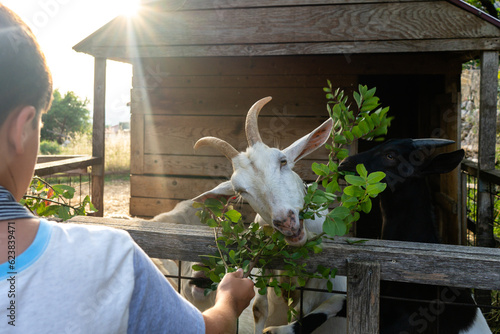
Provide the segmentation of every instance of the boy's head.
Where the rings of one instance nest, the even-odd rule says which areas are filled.
[[[31,31],[23,21],[14,13],[0,3],[0,126],[2,125],[9,114],[25,106],[33,106],[39,114],[50,107],[52,96],[52,80],[50,72],[46,64],[45,58],[34,36]]]
[[[35,166],[39,143],[41,113],[47,110],[50,106],[52,95],[52,82],[51,75],[47,67],[45,58],[32,32],[18,16],[0,3],[0,158],[0,184],[11,192],[17,200],[21,199],[29,186]]]

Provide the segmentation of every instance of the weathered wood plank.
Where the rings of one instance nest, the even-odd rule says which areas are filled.
[[[144,174],[153,175],[181,175],[213,177],[230,177],[233,171],[231,162],[225,156],[192,156],[170,155],[148,155],[144,155]],[[304,180],[315,180],[316,176],[311,169],[312,162],[327,163],[327,160],[315,160],[305,159],[297,162],[294,169]]]
[[[484,178],[485,181],[496,184],[500,184],[500,170],[494,169],[492,170],[482,170],[481,173]],[[478,164],[475,162],[466,159],[462,162],[461,167],[462,170],[473,176],[478,177],[479,173]]]
[[[262,116],[327,116],[326,99],[322,87],[326,86],[328,78],[324,77],[324,86],[315,88],[305,88],[301,87],[293,88],[252,88],[248,87],[234,88],[189,88],[141,89],[132,89],[132,113],[187,115],[245,115],[249,108],[258,100],[269,95],[273,98],[262,110]]]
[[[141,59],[141,63],[134,64],[135,74],[139,74],[138,69],[142,68],[143,75],[149,77],[145,85],[159,88],[157,75],[167,74],[173,77],[195,76],[214,77],[241,76],[264,77],[269,76],[278,77],[285,76],[318,76],[326,79],[332,76],[332,82],[335,86],[334,76],[345,75],[356,77],[361,73],[368,74],[379,74],[383,67],[385,74],[432,74],[453,73],[460,74],[461,67],[457,68],[456,63],[449,61],[454,57],[449,54],[421,54],[417,55],[407,54],[375,54],[371,56],[351,54],[347,53],[345,56],[336,54],[330,55],[300,56],[289,57],[285,56],[255,57],[198,57],[150,58]]]
[[[482,171],[495,169],[496,137],[496,123],[498,84],[498,77],[497,79],[499,54],[498,51],[483,51],[480,58],[481,63],[480,94],[478,153],[478,161],[479,173],[477,195],[476,245],[483,247],[495,247],[496,244],[494,234],[493,225],[494,219],[493,200],[491,194],[493,186],[484,179]],[[476,294],[476,298],[481,304],[491,304],[491,291],[483,291],[479,290]]]
[[[329,5],[331,6],[302,6],[182,11],[166,12],[147,12],[147,20],[139,16],[132,24],[136,37],[133,41],[141,45],[208,45],[247,44],[302,43],[315,42],[420,40],[499,37],[499,31],[495,26],[445,1],[431,1],[424,4],[411,2]],[[109,45],[127,45],[131,41],[127,34],[114,36]]]
[[[82,157],[84,157],[84,155],[38,155],[37,158],[37,163],[42,163],[55,161],[67,159]]]
[[[173,176],[172,177],[160,176],[131,175],[131,196],[134,197],[157,198],[176,199],[182,200],[192,198],[213,188],[225,180],[224,179],[218,178],[208,178],[204,179],[198,178],[189,178]]]
[[[340,275],[347,275],[347,263],[356,261],[365,262],[377,261],[380,265],[380,278],[384,280],[463,287],[473,287],[487,289],[500,289],[500,249],[433,244],[401,242],[384,240],[369,240],[364,243],[351,244],[346,242],[346,238],[340,237],[333,241],[325,241],[323,252],[310,258],[307,265],[314,269],[319,263],[324,266],[338,268]],[[211,254],[216,251],[214,247],[213,233],[209,227],[175,226],[147,221],[134,220],[107,219],[92,217],[75,217],[68,222],[73,223],[101,225],[127,230],[136,241],[146,252],[151,257],[176,259],[190,261],[197,261],[199,255]],[[275,264],[278,269],[281,264]],[[355,241],[360,239],[348,238]]]
[[[354,262],[348,261],[347,266],[347,333],[379,334],[379,312],[380,284],[380,264],[376,262]]]
[[[444,39],[422,40],[372,41],[321,42],[266,44],[247,45],[243,44],[219,45],[144,46],[131,47],[127,46],[103,46],[93,45],[88,48],[88,53],[101,57],[106,57],[120,61],[130,62],[136,57],[146,58],[163,57],[208,57],[229,56],[244,57],[267,56],[302,55],[342,55],[348,60],[356,54],[432,52],[464,52],[468,51],[474,53],[467,53],[463,55],[464,61],[475,58],[477,50],[498,50],[500,46],[500,38],[478,38],[471,39]],[[411,70],[419,65],[406,63],[408,67],[407,72],[416,73]],[[387,68],[387,71],[392,73],[397,72],[396,68]],[[339,69],[340,73],[347,73],[347,70]],[[430,70],[440,71],[431,66]],[[429,71],[426,66],[421,70]],[[371,71],[376,70],[372,67]]]
[[[193,0],[188,0],[180,3],[178,0],[168,0],[166,1],[149,1],[145,2],[144,6],[157,10],[174,11],[204,9],[217,9],[240,8],[263,7],[291,6],[314,5],[320,5],[365,3],[376,3],[376,0],[332,0],[328,1],[322,0],[258,0],[250,2],[246,0],[219,1]],[[413,2],[418,1],[428,1],[426,0],[384,0],[384,2],[396,2],[409,1]]]
[[[482,170],[491,170],[495,169],[496,124],[496,115],[498,80],[497,76],[498,70],[498,52],[488,51],[484,51],[481,55],[480,105],[479,122],[478,165],[479,169],[478,190],[478,218],[476,236],[476,242],[478,246],[489,247],[495,247],[495,242],[493,234],[493,205],[490,193],[489,184],[484,179],[482,175]]]
[[[82,157],[76,157],[60,160],[38,163],[36,164],[35,169],[35,175],[40,176],[52,175],[52,174],[70,171],[76,169],[85,168],[89,166],[97,166],[102,164],[103,159],[100,157],[96,157],[84,156]]]
[[[181,116],[145,115],[145,127],[149,129],[145,134],[145,154],[209,155],[214,156],[221,155],[218,151],[207,146],[195,151],[193,147],[197,140],[206,136],[213,136],[226,140],[239,151],[244,151],[248,146],[244,129],[245,112],[241,117]],[[259,117],[259,131],[264,142],[270,146],[284,148],[311,131],[325,121],[327,117],[283,117],[279,115],[273,117]],[[327,150],[322,148],[313,153],[308,157],[316,159],[324,159],[327,155]]]
[[[93,123],[92,156],[100,159],[100,164],[93,166],[92,171],[92,194],[91,196],[92,202],[97,211],[94,215],[103,217],[104,208],[104,175],[105,153],[105,111],[106,79],[106,58],[95,58],[94,73],[94,96]]]
[[[143,80],[134,75],[133,84],[134,89],[141,88],[161,87],[176,88],[279,88],[294,88],[299,87],[304,89],[316,87],[320,89],[326,86],[326,79],[329,79],[337,87],[347,88],[351,87],[356,80],[356,75],[341,75],[326,73],[322,75],[290,75],[286,74],[278,75],[252,75],[252,67],[250,61],[240,63],[244,68],[248,70],[248,74],[218,76],[186,75],[174,75],[168,72],[162,72],[160,65],[144,65],[146,69],[146,75],[151,75],[154,79]],[[163,62],[169,62],[168,59]]]
[[[144,174],[144,138],[145,134],[144,123],[144,114],[132,113],[131,116],[131,145],[130,164],[131,174]]]

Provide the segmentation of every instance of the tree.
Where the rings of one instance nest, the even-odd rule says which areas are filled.
[[[492,16],[496,18],[499,18],[499,9],[496,8],[495,4],[495,0],[466,0],[468,3],[484,11]]]
[[[63,143],[64,139],[73,133],[84,133],[90,131],[90,112],[86,107],[89,102],[87,99],[82,100],[71,91],[62,96],[57,88],[53,93],[53,101],[50,110],[42,116],[42,121],[44,125],[41,131],[41,139],[43,140],[56,141],[61,144]]]

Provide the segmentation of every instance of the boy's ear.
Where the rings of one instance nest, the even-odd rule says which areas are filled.
[[[9,132],[9,137],[8,139],[12,148],[14,149],[17,154],[23,154],[27,145],[27,141],[32,133],[37,128],[33,126],[34,119],[38,116],[36,110],[33,106],[25,106],[13,116]]]

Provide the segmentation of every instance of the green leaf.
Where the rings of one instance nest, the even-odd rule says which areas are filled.
[[[357,186],[361,186],[366,184],[366,182],[362,177],[353,175],[346,175],[344,178],[349,184]]]
[[[337,219],[331,219],[328,215],[323,224],[323,231],[328,235],[332,237],[345,235],[346,231],[347,231],[347,227],[344,221]]]
[[[356,170],[360,177],[365,178],[366,178],[368,173],[367,172],[366,168],[362,164],[358,164],[356,167]]]
[[[353,97],[358,107],[359,109],[361,105],[361,97],[359,93],[357,92],[353,92]]]
[[[348,195],[350,196],[359,197],[364,195],[365,191],[359,186],[356,186],[353,185],[346,187],[343,192]]]
[[[363,136],[362,132],[358,126],[354,126],[352,129],[352,132],[356,138],[359,138]]]
[[[384,183],[378,183],[374,184],[369,184],[366,189],[368,194],[373,197],[385,190],[387,185]]]
[[[215,272],[211,271],[209,275],[209,278],[214,282],[218,283],[222,280],[220,278]]]
[[[206,224],[210,227],[215,228],[213,227],[218,227],[219,225],[215,219],[211,218],[207,220]]]
[[[359,125],[358,125],[361,130],[363,134],[366,134],[370,131],[369,126],[368,126],[366,121],[363,120],[359,122]]]
[[[337,181],[335,180],[333,180],[327,184],[326,189],[325,189],[327,193],[331,193],[332,194],[338,191],[340,191],[340,187]]]
[[[366,198],[366,200],[359,204],[361,209],[364,213],[368,213],[370,212],[372,207],[372,203],[370,199],[371,198]]]
[[[60,218],[64,221],[70,219],[71,217],[70,213],[69,212],[69,208],[65,206],[60,206],[58,210],[58,212],[59,218]]]
[[[350,215],[350,211],[347,207],[341,206],[339,206],[335,208],[327,215],[330,216],[332,218],[343,219]]]
[[[329,279],[327,282],[327,290],[330,292],[334,291],[333,290],[333,284]]]
[[[310,192],[314,192],[318,187],[318,183],[315,182],[313,183],[308,187],[308,191]]]
[[[234,210],[230,210],[225,213],[226,217],[228,217],[233,223],[237,223],[241,219],[242,215],[238,211],[233,209]]]
[[[325,176],[329,174],[329,170],[328,166],[314,162],[311,167],[314,173],[320,176]]]
[[[328,198],[327,198],[323,195],[316,195],[312,198],[311,202],[315,204],[320,205],[324,204],[328,202]]]
[[[366,99],[370,99],[369,98],[373,97],[376,91],[376,87],[373,88],[365,92],[367,93],[364,94],[364,98]]]
[[[334,137],[334,142],[341,144],[345,144],[347,141],[345,136],[340,134],[336,134]]]
[[[213,198],[209,198],[205,200],[204,203],[205,206],[211,208],[222,208],[223,206],[223,204],[217,199]]]
[[[367,178],[367,182],[371,184],[376,183],[380,181],[386,176],[384,172],[372,172],[374,173],[370,173]]]

